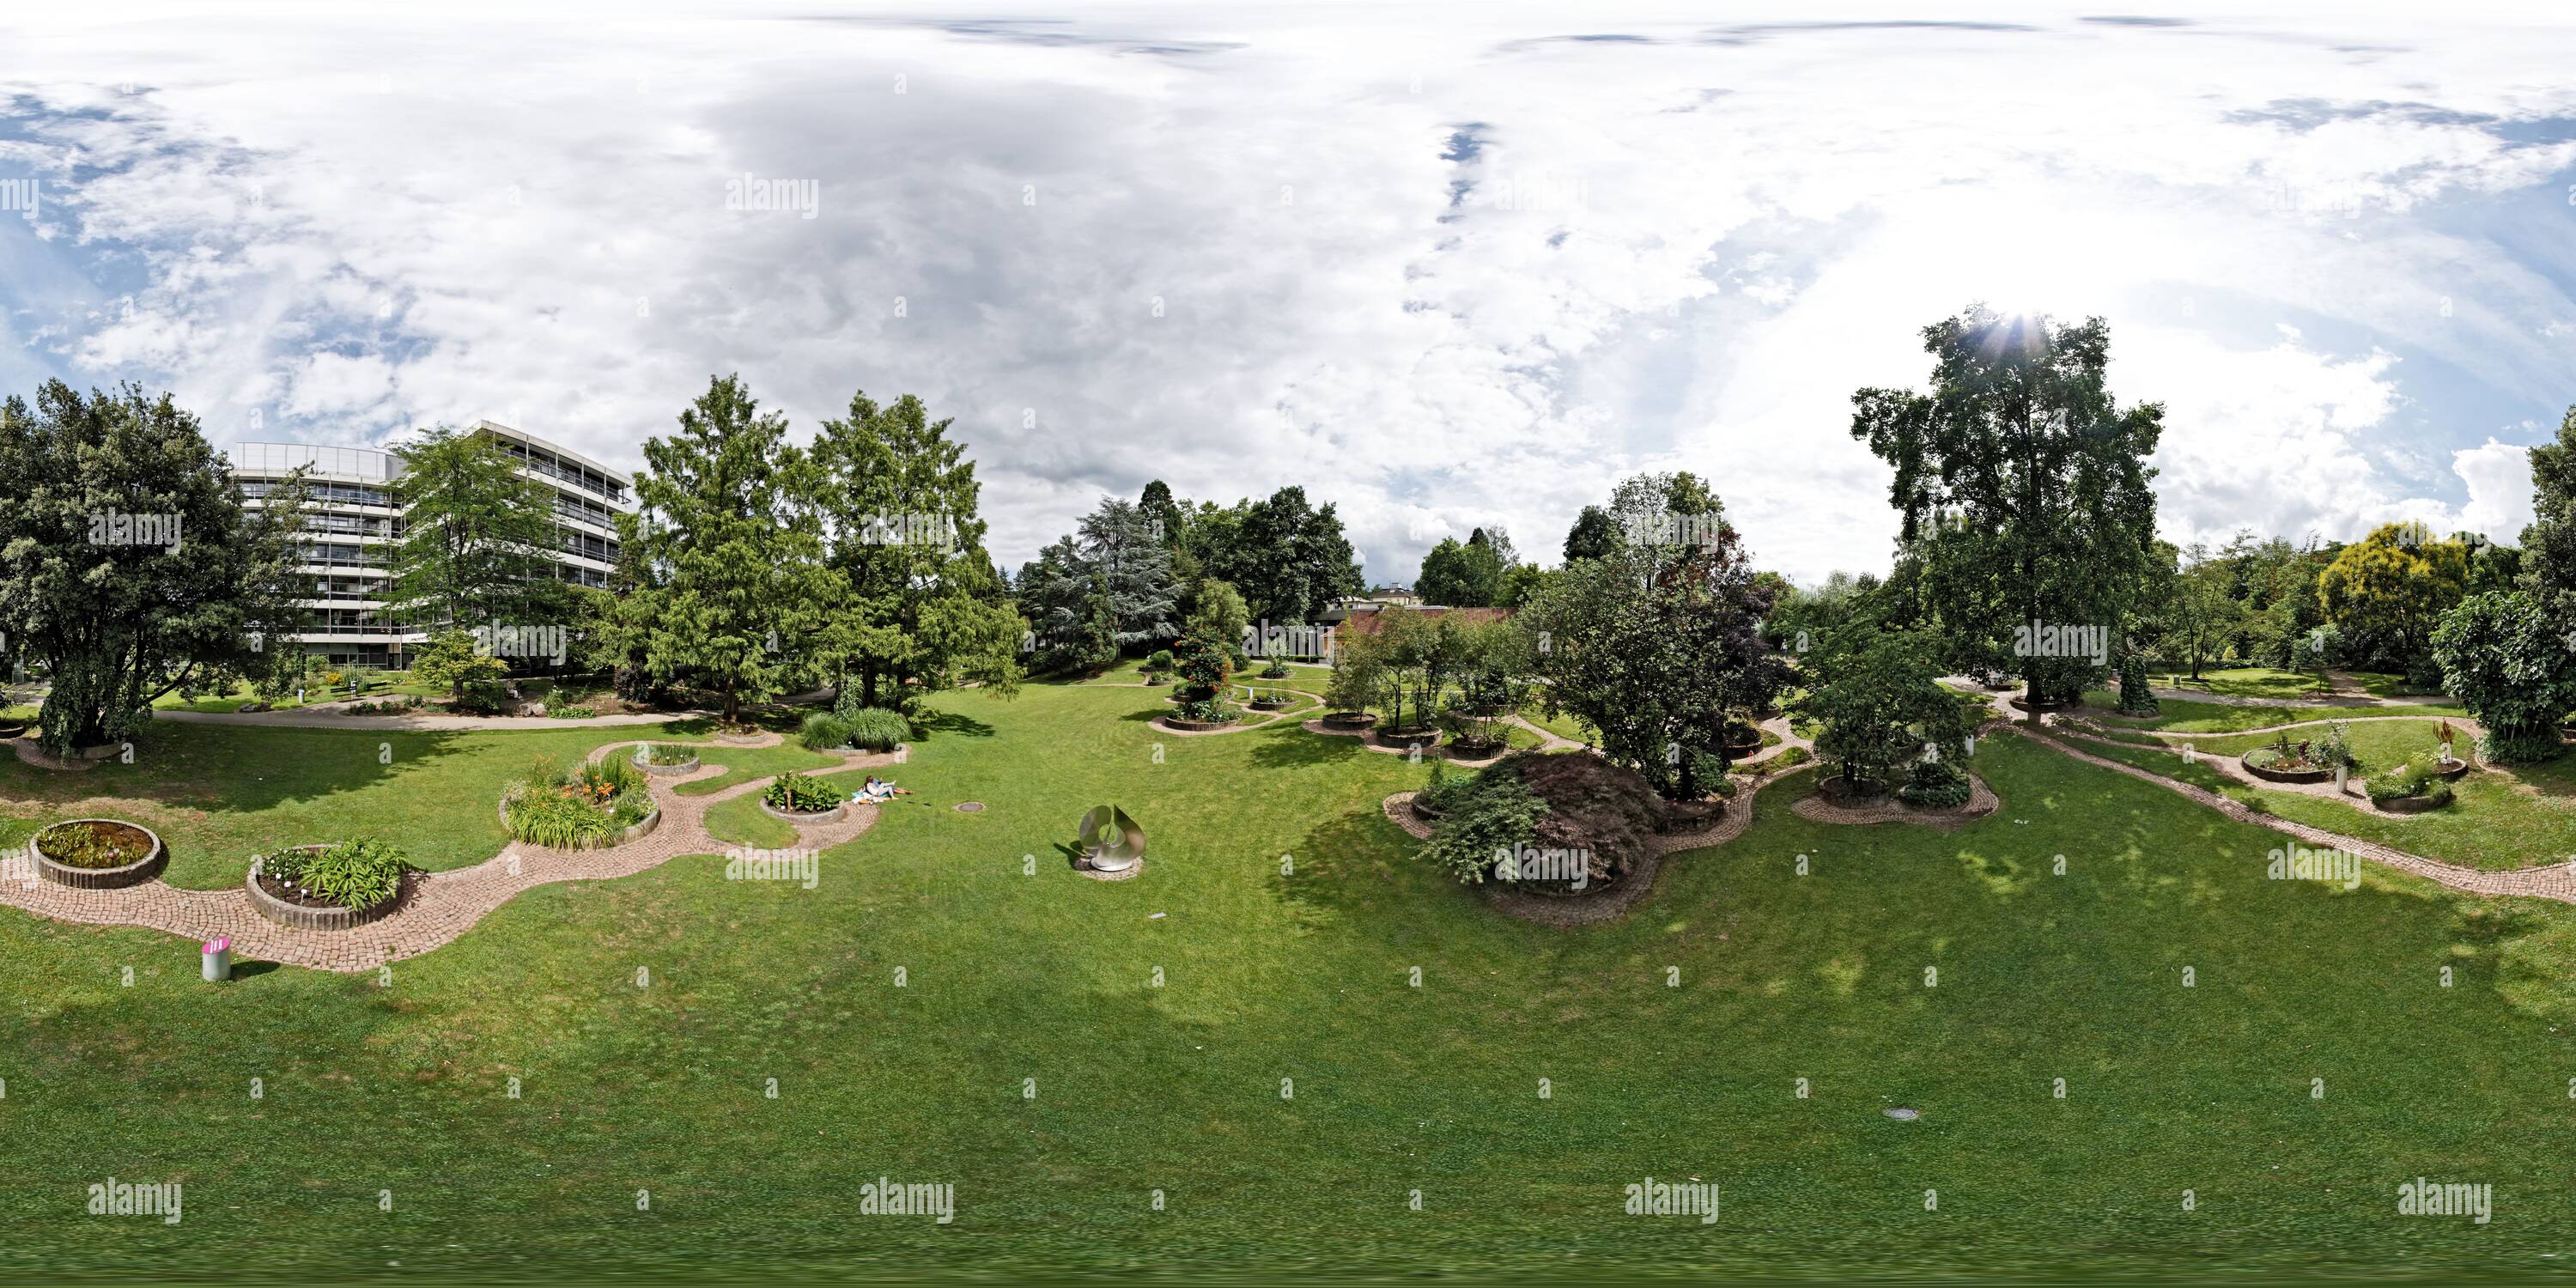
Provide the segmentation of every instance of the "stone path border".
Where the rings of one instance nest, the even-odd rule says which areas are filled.
[[[511,842],[495,857],[472,867],[428,874],[395,913],[362,927],[343,931],[312,931],[281,926],[257,914],[240,885],[218,890],[183,890],[157,880],[119,890],[83,891],[41,882],[0,881],[0,904],[67,922],[144,927],[196,940],[231,937],[239,961],[262,960],[345,973],[359,973],[443,947],[524,890],[561,882],[614,879],[647,871],[684,854],[722,855],[730,846],[707,833],[704,818],[715,804],[765,789],[771,778],[754,779],[711,794],[683,796],[671,789],[678,784],[728,773],[721,763],[703,763],[695,774],[648,780],[664,818],[657,830],[642,839],[609,849],[570,852]],[[800,846],[820,850],[847,843],[871,829],[879,814],[877,806],[858,806],[847,819],[826,823],[796,823]],[[901,763],[907,749],[890,753],[840,752],[844,764],[819,772],[836,772]],[[641,741],[605,744],[590,755],[629,754]],[[752,746],[777,746],[786,740],[773,733]]]

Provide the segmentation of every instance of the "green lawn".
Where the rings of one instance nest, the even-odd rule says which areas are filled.
[[[2171,668],[2150,672],[2151,683],[2159,687],[2175,684],[2182,688],[2200,689],[2220,696],[2298,699],[2329,694],[2332,688],[2322,677],[2277,668],[2248,666],[2219,669],[2204,668],[2196,680],[2186,671]]]
[[[2454,783],[2454,803],[2423,815],[2392,817],[2368,808],[2270,788],[2243,788],[2237,795],[2257,795],[2278,815],[2464,866],[2503,871],[2576,858],[2576,755],[2541,764],[2476,770]],[[2437,749],[2436,721],[2351,723],[2349,734],[2357,755],[2371,768],[2384,768]],[[2270,734],[2201,741],[2202,749],[2233,755],[2273,742]],[[2292,732],[2292,741],[2321,736],[2326,726],[2318,725]]]
[[[820,885],[724,881],[718,858],[683,859],[630,879],[531,891],[454,944],[375,979],[278,968],[214,989],[195,980],[194,945],[148,931],[61,925],[0,909],[0,1274],[342,1279],[805,1275],[1488,1275],[1565,1267],[1587,1276],[2314,1272],[2533,1268],[2565,1247],[2576,1182],[2564,1160],[2576,1050],[2576,907],[2470,899],[2384,872],[2352,891],[2262,877],[2276,836],[2018,738],[1982,739],[1975,761],[2005,807],[1962,830],[1816,825],[1787,810],[1811,774],[1764,792],[1752,830],[1726,848],[1680,857],[1631,916],[1580,932],[1524,925],[1424,870],[1377,802],[1429,770],[1287,725],[1216,738],[1157,737],[1157,693],[1032,683],[1015,702],[976,692],[934,699],[949,714],[896,774],[920,794],[823,860]],[[528,746],[616,732],[499,734],[427,749],[397,769],[285,766],[349,749],[276,730],[212,731],[242,737],[157,782],[243,835],[360,794],[409,834],[491,827],[491,795]],[[1123,804],[1150,834],[1144,874],[1104,884],[1071,873],[1063,848],[1084,808]],[[2395,1185],[2418,1175],[2494,1184],[2495,1223],[2395,1217]],[[186,1182],[184,1223],[84,1216],[85,1186],[108,1178]],[[1622,1216],[1622,1186],[1652,1177],[1722,1183],[1721,1221]],[[953,1183],[956,1224],[857,1215],[860,1181]]]
[[[2136,721],[2117,716],[2117,692],[2092,689],[2085,694],[2087,709],[2082,714],[2110,726],[2177,732],[2236,732],[2340,715],[2466,717],[2467,711],[2455,703],[2440,702],[2397,704],[2383,707],[2287,706],[2247,706],[2160,697],[2158,717]]]
[[[496,812],[502,790],[542,753],[570,765],[603,743],[633,740],[639,731],[619,728],[540,728],[526,732],[458,733],[343,731],[162,722],[136,741],[133,764],[110,760],[83,774],[48,771],[0,756],[0,812],[37,825],[108,809],[159,832],[172,855],[164,877],[171,885],[210,890],[240,885],[254,856],[283,846],[365,836],[378,836],[403,847],[417,865],[433,871],[471,865],[492,857],[507,842]]]

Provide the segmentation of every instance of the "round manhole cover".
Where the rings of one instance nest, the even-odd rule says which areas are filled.
[[[1918,1110],[1900,1107],[1887,1109],[1883,1111],[1888,1117],[1901,1121],[1913,1121],[1919,1119],[1920,1115]]]
[[[954,808],[957,812],[973,813],[983,811],[986,807],[983,802],[969,801],[957,804]]]

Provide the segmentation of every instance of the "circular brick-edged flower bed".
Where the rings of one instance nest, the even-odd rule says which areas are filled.
[[[1240,721],[1198,721],[1170,715],[1156,717],[1155,723],[1179,732],[1209,732],[1234,729],[1242,726]]]
[[[2474,763],[2466,760],[2461,760],[2448,765],[2436,761],[2430,770],[2431,776],[2446,781],[2454,781],[2464,776],[2475,768]]]
[[[1378,719],[1374,714],[1365,712],[1334,712],[1323,715],[1321,723],[1331,728],[1355,731],[1365,730],[1373,726]]]
[[[1295,704],[1286,699],[1276,700],[1261,699],[1252,701],[1248,705],[1252,710],[1267,712],[1275,712],[1285,710]]]
[[[158,874],[166,863],[168,853],[161,839],[151,830],[123,820],[86,818],[57,823],[38,832],[31,847],[39,874],[44,880],[70,888],[98,890],[123,888],[138,885]],[[115,837],[126,852],[144,851],[142,858],[112,867],[79,867],[55,861],[44,853],[44,839],[67,828],[84,827],[121,829],[132,834]]]
[[[575,851],[583,851],[612,848],[643,838],[657,829],[663,817],[663,813],[656,801],[647,815],[636,824],[603,837],[585,839],[565,848]],[[509,830],[506,796],[497,808],[505,833]]]
[[[262,859],[255,860],[245,881],[250,903],[261,916],[278,924],[294,928],[330,931],[350,929],[377,921],[399,908],[417,876],[407,872],[395,894],[361,910],[323,902],[305,903],[269,890],[263,883]],[[289,847],[290,851],[316,853],[333,848],[328,843]]]
[[[2287,784],[2314,784],[2331,780],[2333,776],[2332,770],[2323,768],[2294,770],[2275,769],[2246,762],[2240,758],[2239,764],[2249,775],[2269,781]]]
[[[1401,733],[1381,728],[1371,732],[1371,741],[1382,747],[1408,750],[1417,745],[1427,750],[1442,745],[1445,731],[1434,729],[1420,729]]]
[[[778,809],[769,805],[764,798],[758,801],[760,810],[774,818],[793,823],[814,823],[839,821],[847,816],[848,804],[844,803],[822,811],[795,811]]]
[[[84,747],[73,747],[68,758],[96,762],[113,759],[120,755],[124,747],[124,743],[108,743]]]
[[[694,751],[684,763],[666,765],[651,763],[648,759],[649,747],[639,747],[631,758],[635,766],[651,775],[664,776],[684,775],[696,771],[701,763],[701,757]]]
[[[0,739],[9,739],[21,736],[27,732],[28,726],[24,721],[12,720],[0,721]]]
[[[2373,806],[2382,813],[2408,815],[2426,813],[2451,803],[2448,797],[2436,798],[2428,796],[2407,796],[2372,801]]]

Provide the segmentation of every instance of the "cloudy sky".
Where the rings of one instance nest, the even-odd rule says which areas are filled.
[[[2576,377],[2576,17],[2446,5],[2436,20],[2358,5],[2111,10],[2028,5],[1324,3],[997,8],[643,3],[608,8],[330,5],[13,5],[0,22],[0,386],[133,379],[174,390],[218,439],[380,444],[416,425],[493,418],[626,466],[715,372],[737,371],[804,432],[864,390],[920,393],[973,446],[1000,560],[1014,568],[1098,499],[1164,477],[1183,497],[1230,500],[1294,482],[1341,506],[1374,580],[1404,580],[1439,537],[1498,523],[1551,562],[1573,513],[1630,471],[1687,468],[1712,478],[1763,563],[1804,579],[1888,562],[1887,470],[1847,436],[1852,389],[1924,380],[1919,328],[1969,303],[2111,320],[2117,395],[2167,404],[2160,484],[2165,534],[2184,543],[2236,530],[2349,538],[2396,517],[2514,537],[2530,511],[2525,447],[2553,433]]]

